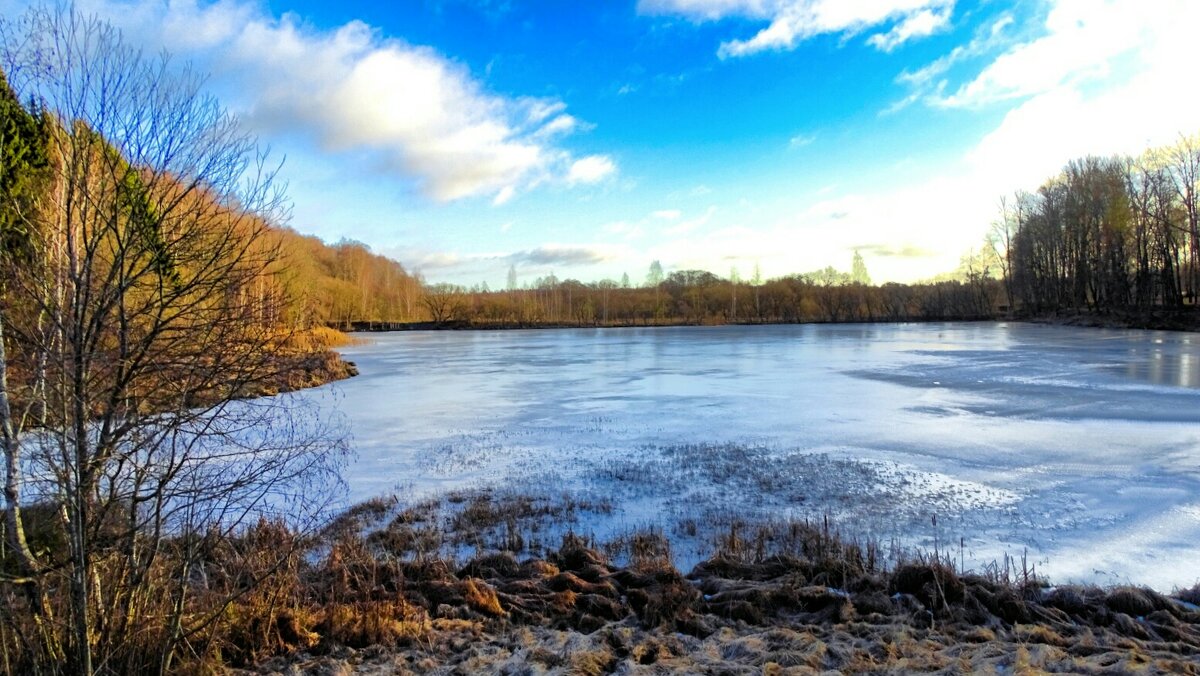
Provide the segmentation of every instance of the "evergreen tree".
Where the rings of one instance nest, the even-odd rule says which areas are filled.
[[[650,266],[646,281],[646,287],[656,287],[663,282],[664,278],[663,268],[659,260],[654,260]]]
[[[40,180],[45,176],[48,165],[45,128],[39,118],[25,109],[12,91],[4,74],[0,71],[0,255],[17,255],[26,248],[29,242],[29,215]]]
[[[866,268],[865,263],[859,251],[856,249],[853,257],[850,278],[851,283],[866,285],[871,285],[871,280]]]

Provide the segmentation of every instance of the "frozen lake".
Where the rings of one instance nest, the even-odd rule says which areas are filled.
[[[1200,579],[1200,334],[1107,330],[1002,324],[827,325],[364,334],[364,343],[341,351],[360,368],[361,376],[321,389],[348,417],[358,458],[346,474],[355,499],[393,492],[410,497],[456,488],[490,485],[548,492],[589,492],[613,501],[613,514],[587,526],[599,534],[654,523],[673,533],[684,518],[716,522],[732,512],[768,516],[829,514],[862,533],[927,546],[951,542],[969,565],[1024,551],[1052,581],[1137,582],[1168,591]]]

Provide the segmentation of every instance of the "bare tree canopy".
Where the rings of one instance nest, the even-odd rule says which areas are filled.
[[[281,316],[287,301],[280,281],[278,239],[269,236],[269,224],[285,217],[287,204],[273,166],[231,115],[202,90],[202,78],[162,56],[150,59],[129,46],[113,27],[70,9],[32,9],[18,19],[0,22],[0,65],[7,76],[0,122],[7,178],[0,193],[4,248],[0,253],[0,436],[6,463],[2,646],[30,669],[92,674],[97,669],[138,672],[167,670],[182,647],[192,646],[229,603],[194,604],[196,577],[205,575],[207,550],[265,518],[283,515],[299,526],[314,523],[336,492],[345,445],[329,419],[300,398],[242,401],[255,385],[278,376]],[[32,544],[31,524],[42,541]]]
[[[1136,158],[1087,158],[1069,163],[1062,172],[1042,185],[1035,193],[1023,193],[1002,205],[1003,213],[995,234],[1013,299],[1028,313],[1136,311],[1144,313],[1155,309],[1180,310],[1195,308],[1200,288],[1200,222],[1196,200],[1200,185],[1200,139],[1185,136],[1172,146],[1150,150]]]

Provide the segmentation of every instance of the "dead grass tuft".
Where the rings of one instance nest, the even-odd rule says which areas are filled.
[[[810,673],[824,670],[890,673],[929,670],[991,671],[1012,666],[1019,646],[1028,670],[1154,669],[1181,672],[1200,652],[1200,614],[1147,589],[1062,587],[1044,593],[1020,565],[961,576],[946,559],[909,557],[887,570],[876,548],[841,540],[827,521],[730,526],[716,555],[693,569],[686,578],[672,565],[670,543],[662,532],[642,530],[623,535],[602,554],[593,540],[567,532],[557,550],[522,561],[512,552],[492,548],[462,562],[447,555],[444,543],[456,540],[438,503],[403,507],[386,498],[355,507],[312,541],[298,542],[285,527],[265,521],[234,539],[214,543],[204,558],[204,583],[224,592],[264,571],[270,553],[293,547],[297,555],[227,609],[197,643],[197,653],[180,662],[180,669],[218,665],[249,666],[278,655],[294,661],[306,652],[330,656],[348,648],[394,658],[376,670],[457,671],[534,668],[567,673],[605,673],[617,669],[688,673]],[[510,512],[495,499],[465,493],[458,505],[474,509],[471,524]],[[440,541],[436,547],[413,546],[421,530]],[[328,674],[351,668],[331,657]],[[535,503],[519,503],[514,509],[538,512]],[[203,588],[195,589],[197,605],[204,603]],[[611,562],[619,556],[630,563],[621,568]]]
[[[569,673],[581,676],[599,676],[610,673],[616,662],[614,655],[607,649],[602,648],[594,650],[574,652],[569,659],[570,669]]]
[[[482,580],[475,578],[467,578],[463,584],[464,590],[463,596],[468,606],[477,611],[493,617],[504,617],[508,614],[501,605],[495,589]]]
[[[921,562],[901,565],[892,573],[889,583],[889,593],[911,594],[936,613],[946,613],[952,604],[962,603],[966,587],[951,566],[936,562]]]
[[[359,649],[375,645],[393,647],[424,636],[430,631],[431,627],[427,614],[421,609],[411,605],[401,598],[383,601],[361,601],[353,603],[339,603],[331,604],[322,609],[317,629],[327,641]]]
[[[1148,589],[1132,587],[1120,587],[1109,591],[1105,603],[1111,610],[1135,617],[1147,616],[1154,611],[1167,605],[1158,594]]]

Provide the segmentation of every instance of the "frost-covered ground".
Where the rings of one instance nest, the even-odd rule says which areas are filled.
[[[590,514],[574,527],[603,538],[651,524],[677,538],[677,563],[686,568],[706,549],[705,535],[739,517],[832,516],[843,529],[902,544],[948,547],[969,566],[1024,552],[1055,582],[1140,583],[1167,591],[1200,579],[1200,335],[1012,324],[839,325],[367,334],[366,344],[342,350],[360,368],[361,376],[322,389],[349,419],[358,459],[346,474],[355,500],[393,492],[410,499],[481,485],[550,496],[570,493],[610,500],[614,510]]]

